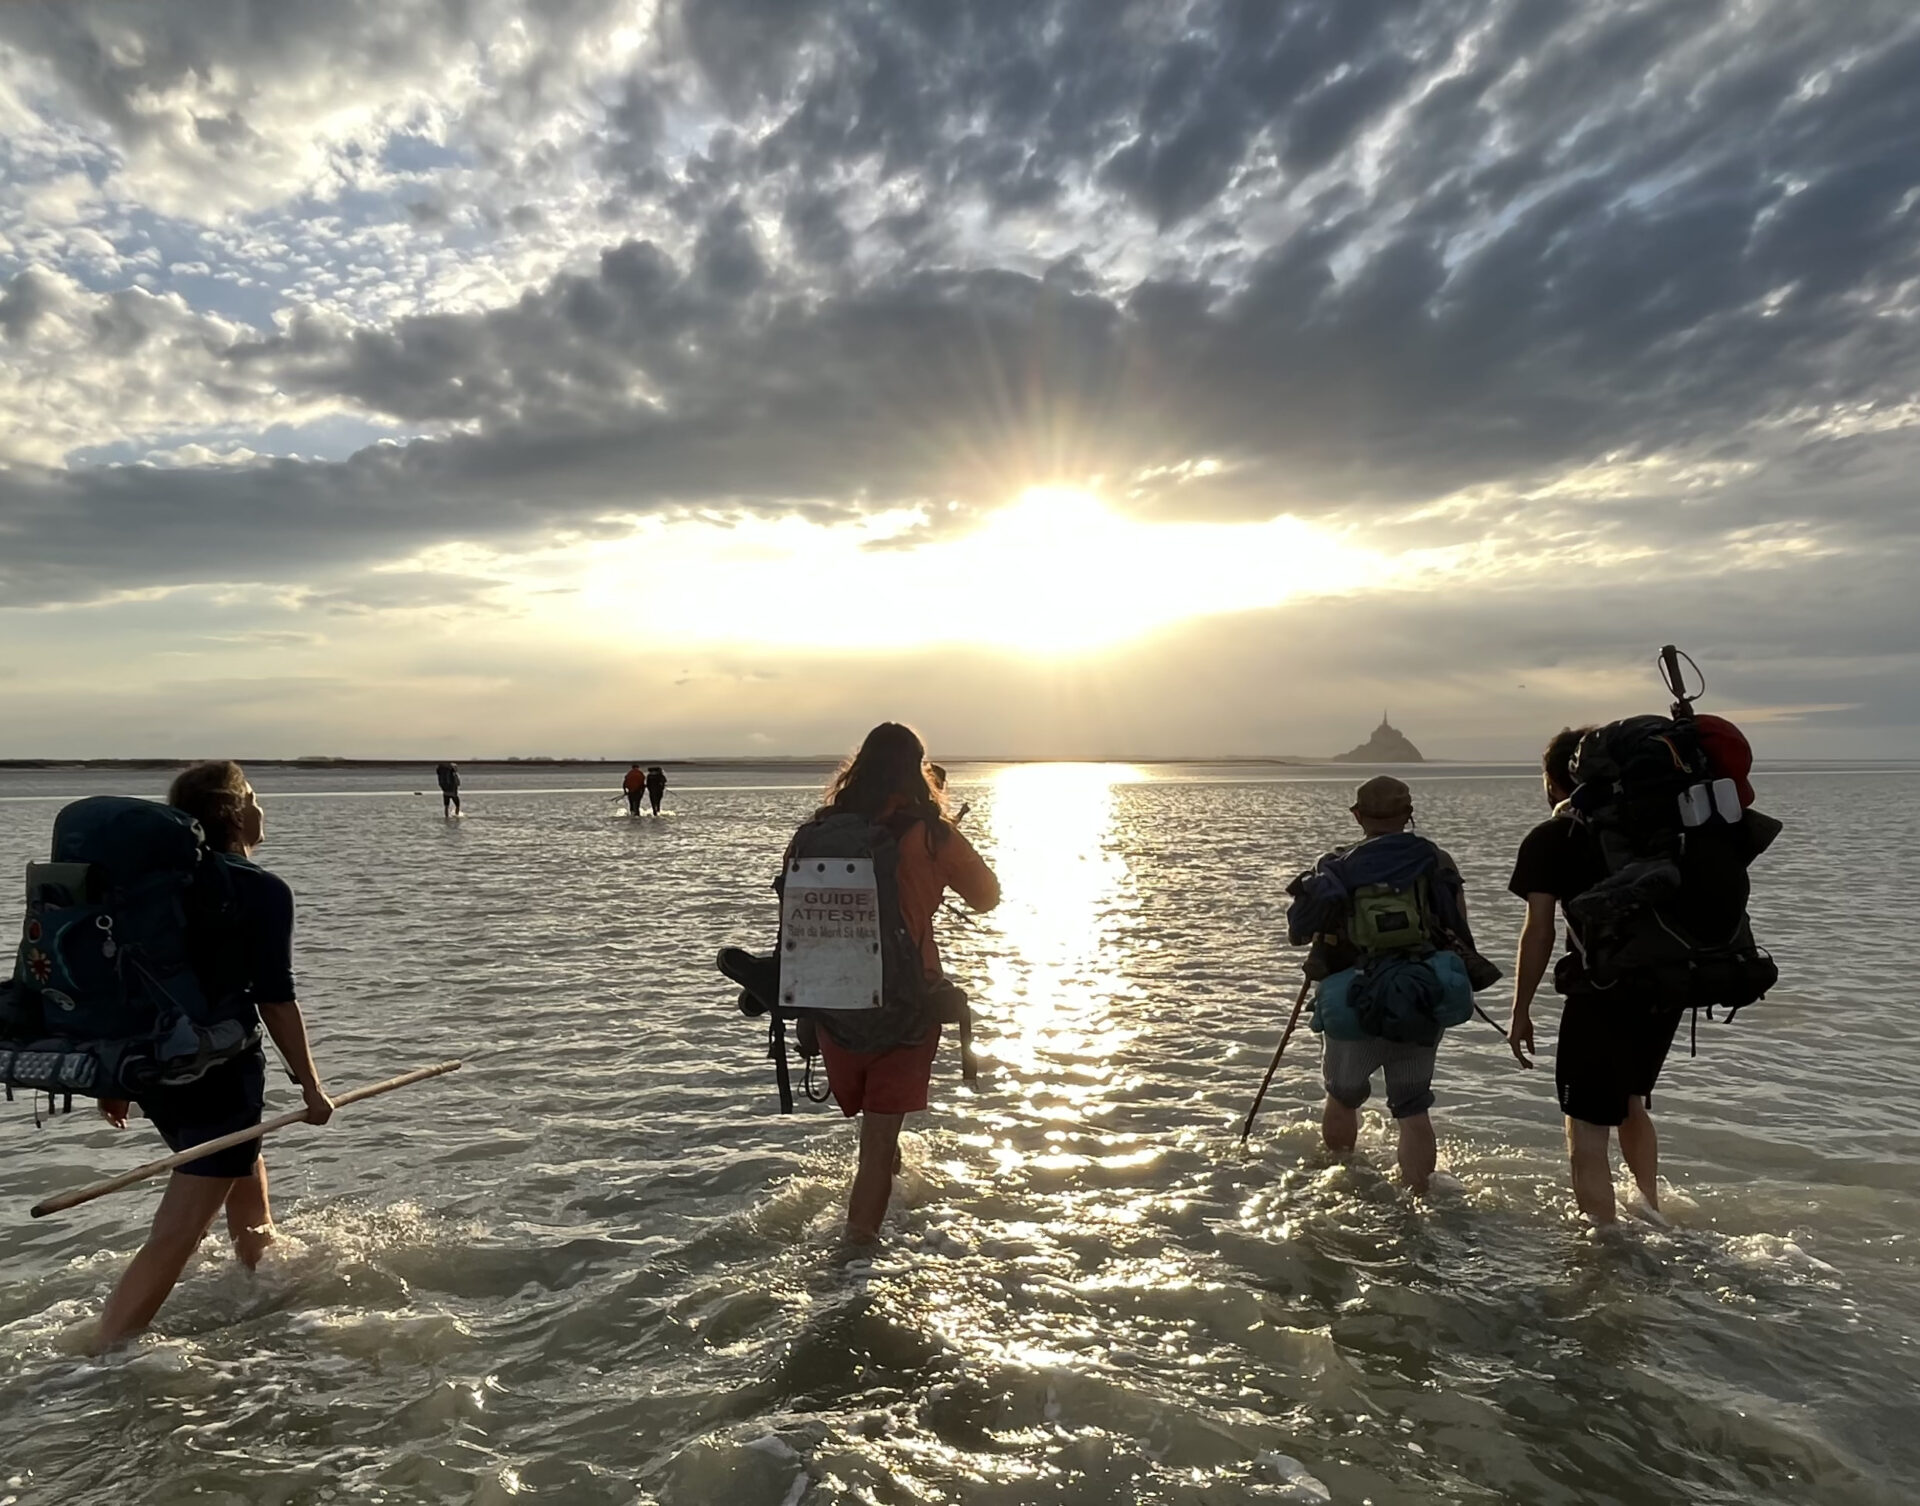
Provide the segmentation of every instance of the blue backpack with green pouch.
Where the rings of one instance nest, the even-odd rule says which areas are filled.
[[[1376,836],[1325,859],[1289,886],[1294,899],[1288,913],[1291,940],[1296,944],[1317,940],[1338,960],[1355,960],[1319,980],[1311,1027],[1335,1039],[1378,1039],[1422,1045],[1435,1045],[1444,1029],[1463,1023],[1472,1015],[1474,989],[1468,963],[1456,947],[1471,951],[1471,937],[1440,850],[1427,839],[1405,832]]]
[[[0,986],[0,1086],[73,1096],[135,1099],[151,1089],[188,1083],[253,1046],[259,1034],[251,1013],[237,906],[225,857],[210,850],[200,825],[183,811],[143,799],[100,795],[69,804],[54,819],[51,861],[27,865],[25,918],[12,977]]]

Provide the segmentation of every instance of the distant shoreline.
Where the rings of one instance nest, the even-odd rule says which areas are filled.
[[[1168,767],[1275,768],[1308,769],[1347,774],[1366,769],[1393,769],[1415,779],[1422,773],[1444,774],[1457,769],[1505,769],[1536,773],[1538,758],[1425,758],[1419,764],[1358,763],[1336,758],[1313,758],[1294,755],[1214,757],[1127,755],[1060,757],[1019,757],[947,754],[941,761],[952,766],[1005,765],[1012,766],[1069,763],[1150,765]],[[329,771],[358,770],[432,770],[438,762],[451,761],[464,770],[529,771],[624,771],[634,760],[543,757],[470,759],[349,758],[237,759],[246,768]],[[843,755],[702,756],[645,760],[669,770],[787,768],[799,771],[831,771],[843,763]],[[181,769],[200,760],[186,757],[163,758],[0,758],[0,772],[87,770],[153,772]],[[1787,772],[1802,764],[1899,768],[1920,761],[1912,756],[1877,759],[1837,758],[1786,758],[1757,760],[1755,772]]]
[[[458,758],[454,759],[321,757],[236,759],[245,767],[328,770],[409,768],[432,769],[442,762],[452,762],[464,769],[623,769],[631,766],[634,760],[550,757]],[[1292,755],[1184,756],[1178,757],[1110,754],[1067,758],[945,754],[942,761],[953,764],[1125,763],[1182,766],[1236,766],[1339,767],[1346,760]],[[152,771],[184,768],[200,760],[194,757],[146,757],[142,758],[0,758],[0,770],[51,770],[80,769]],[[672,769],[782,766],[834,768],[845,759],[841,754],[789,755],[691,756],[645,760]],[[1427,765],[1482,764],[1499,760],[1425,760],[1421,763],[1391,766],[1415,768]]]

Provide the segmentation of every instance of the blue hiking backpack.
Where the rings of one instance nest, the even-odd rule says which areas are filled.
[[[1308,973],[1320,980],[1311,1025],[1336,1039],[1376,1038],[1422,1045],[1436,1044],[1442,1031],[1471,1017],[1475,987],[1488,986],[1500,973],[1475,952],[1453,873],[1432,841],[1404,832],[1377,836],[1325,857],[1288,887],[1293,898],[1287,913],[1290,943],[1315,946]]]
[[[54,822],[51,861],[27,865],[25,918],[12,979],[0,985],[0,1079],[10,1099],[13,1088],[97,1098],[136,1098],[152,1088],[188,1083],[254,1045],[258,1026],[251,1016],[237,907],[225,858],[209,849],[201,826],[183,811],[142,799],[100,795],[63,807]]]

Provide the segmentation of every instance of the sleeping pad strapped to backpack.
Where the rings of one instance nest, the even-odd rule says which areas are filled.
[[[0,1082],[7,1087],[100,1098],[135,1098],[151,1088],[190,1082],[251,1046],[257,1029],[249,1014],[243,949],[235,944],[237,913],[226,862],[208,849],[200,825],[180,810],[141,799],[104,796],[81,800],[63,808],[54,822],[51,862],[28,864],[25,921],[12,979],[0,986]]]
[[[1777,837],[1781,824],[1753,809],[1745,766],[1727,761],[1745,753],[1745,740],[1731,724],[1712,717],[1647,715],[1612,723],[1586,734],[1569,765],[1576,789],[1561,811],[1586,827],[1595,841],[1607,875],[1601,882],[1562,903],[1574,949],[1556,967],[1555,986],[1562,994],[1614,991],[1657,1007],[1739,1009],[1756,1001],[1778,980],[1778,968],[1754,940],[1747,911],[1750,863]]]
[[[1446,1027],[1464,1022],[1472,1013],[1474,989],[1496,982],[1500,973],[1474,951],[1455,875],[1435,844],[1414,833],[1400,832],[1377,836],[1325,857],[1289,885],[1289,942],[1312,945],[1307,975],[1319,978],[1311,1027],[1336,1039],[1378,1038],[1421,1045],[1434,1045]]]
[[[840,1048],[858,1052],[884,1051],[922,1041],[938,1023],[960,1023],[965,1036],[970,1020],[965,992],[943,976],[927,977],[920,948],[907,928],[900,907],[898,883],[899,839],[886,825],[858,814],[824,810],[796,831],[775,886],[782,899],[782,933],[774,956],[761,958],[738,948],[722,948],[716,963],[722,973],[742,985],[742,1012],[771,1015],[770,1046],[780,1079],[783,1112],[791,1108],[782,1026],[798,1021],[801,1053],[812,1060],[811,1029],[824,1030]],[[830,949],[851,966],[836,984],[831,963],[824,970],[815,959]]]

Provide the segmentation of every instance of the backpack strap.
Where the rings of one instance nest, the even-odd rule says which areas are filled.
[[[769,1041],[769,1052],[775,1064],[776,1081],[781,1114],[792,1114],[794,1105],[785,1037],[785,1014],[776,1007],[770,1010]]]

